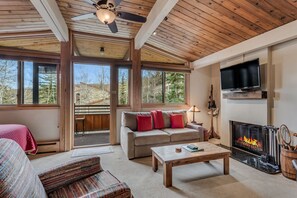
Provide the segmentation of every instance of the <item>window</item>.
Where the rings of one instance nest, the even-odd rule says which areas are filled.
[[[23,77],[22,88],[22,104],[57,104],[57,70],[56,65],[50,64],[45,64],[29,62],[24,62],[22,72]]]
[[[165,80],[166,78],[165,87],[165,103],[174,103],[176,104],[181,103],[185,103],[185,75],[184,73],[170,72],[166,72],[165,75],[166,75]]]
[[[142,70],[142,103],[163,103],[180,104],[185,103],[185,73],[171,72],[158,71],[148,70]]]
[[[74,100],[76,105],[110,105],[110,66],[99,65],[79,64],[74,64]]]
[[[12,60],[4,60],[0,59],[0,105],[12,105],[17,104],[17,87],[18,69],[18,61]]]
[[[158,71],[146,70],[142,70],[142,103],[163,103],[163,80],[164,72]]]
[[[127,68],[119,68],[118,71],[118,105],[129,105],[129,69]]]
[[[0,59],[0,105],[11,105],[34,104],[44,104],[49,105],[57,104],[57,65],[53,64],[46,64],[23,61],[12,60],[8,60]],[[20,94],[18,99],[18,90],[20,90]],[[19,78],[18,71],[20,71],[20,76]]]

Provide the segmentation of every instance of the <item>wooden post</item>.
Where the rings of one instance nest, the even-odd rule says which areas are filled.
[[[71,103],[72,105],[71,89],[70,84],[71,86],[71,74],[72,76],[71,69],[70,59],[71,55],[71,46],[70,42],[61,42],[61,55],[60,76],[61,87],[60,98],[60,151],[67,151],[71,150],[71,135],[72,133],[71,128],[72,130],[71,123]]]
[[[110,132],[110,143],[112,144],[116,144],[117,142],[117,133],[116,128],[117,130],[116,123],[116,114],[118,97],[117,96],[117,86],[118,82],[117,73],[117,69],[114,64],[111,64],[110,67],[111,76],[111,80],[110,89],[111,89],[110,94]]]
[[[131,49],[132,67],[132,101],[131,105],[132,111],[140,111],[141,109],[141,81],[142,83],[141,74],[141,52],[140,48],[139,50],[134,49],[134,40],[132,40],[131,45]]]

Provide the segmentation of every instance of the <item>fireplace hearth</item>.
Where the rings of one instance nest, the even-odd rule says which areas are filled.
[[[274,174],[280,172],[279,163],[279,147],[277,144],[276,139],[275,128],[271,126],[263,126],[252,124],[234,121],[230,121],[231,127],[231,147],[232,153],[231,157],[237,160],[255,168],[267,173]]]

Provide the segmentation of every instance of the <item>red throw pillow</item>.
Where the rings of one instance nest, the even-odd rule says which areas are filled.
[[[171,128],[184,128],[184,122],[183,115],[181,114],[170,114]]]
[[[152,117],[149,115],[137,115],[137,130],[140,131],[147,131],[152,130]]]
[[[160,129],[164,128],[164,121],[162,111],[158,110],[156,111],[151,111],[151,113],[154,123],[154,128],[156,129]]]

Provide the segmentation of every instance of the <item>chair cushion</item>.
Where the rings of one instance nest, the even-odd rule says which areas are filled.
[[[161,143],[165,143],[170,142],[170,138],[168,134],[163,131],[159,130],[150,130],[152,131],[142,132],[134,132],[135,140],[135,144],[136,146],[145,145],[157,144]]]
[[[148,131],[152,130],[152,116],[148,115],[150,116],[146,115],[137,115],[137,130],[140,131]]]
[[[118,184],[120,184],[120,181],[116,178],[108,171],[101,171],[101,172],[81,180],[79,180],[69,185],[63,187],[59,189],[48,194],[49,198],[59,198],[76,197],[80,197],[85,196],[91,193],[99,191],[104,189],[108,189],[111,186]],[[114,189],[115,191],[120,189]],[[95,197],[99,197],[101,196],[97,196]]]
[[[167,129],[163,129],[163,131],[169,134],[171,142],[182,141],[193,140],[197,140],[200,136],[199,137],[199,132],[197,130],[186,128],[174,128],[176,129],[170,128],[165,128]]]
[[[38,176],[34,170],[32,165],[27,157],[25,153],[21,148],[15,141],[6,139],[0,139],[0,197],[36,197],[40,198],[47,197],[46,193],[42,184]]]
[[[181,114],[171,114],[170,117],[171,124],[171,128],[184,128],[183,115]]]

